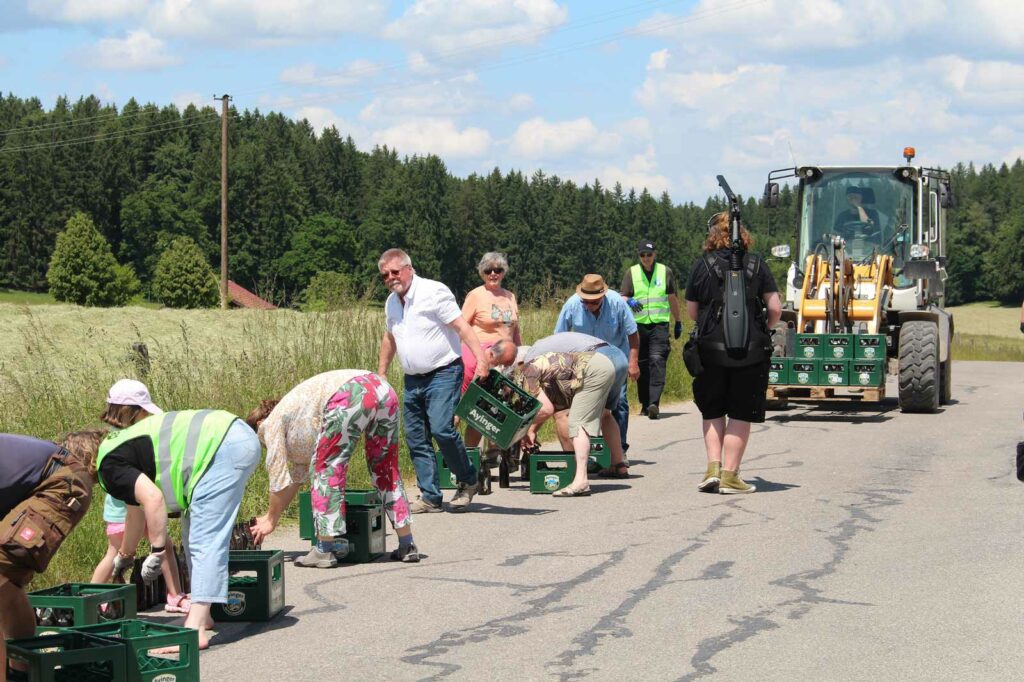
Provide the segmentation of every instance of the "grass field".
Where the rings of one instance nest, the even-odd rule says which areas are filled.
[[[262,398],[278,397],[304,379],[331,368],[376,368],[384,312],[378,308],[361,308],[322,314],[307,314],[286,310],[267,311],[219,310],[186,311],[137,307],[98,309],[59,304],[37,305],[0,303],[0,430],[58,440],[64,432],[97,425],[108,386],[124,376],[144,379],[157,403],[165,409],[221,408],[243,416]],[[102,492],[97,488],[97,501],[43,576],[39,577],[32,587],[86,579],[106,548],[102,519]],[[550,308],[522,312],[523,337],[527,344],[550,333],[558,311]],[[664,402],[691,399],[690,382],[674,344]],[[268,479],[261,467],[250,481],[241,513],[244,518],[265,512]],[[361,450],[355,454],[349,476],[349,487],[369,487],[369,478]],[[144,377],[133,359],[131,344],[146,343],[151,367]],[[399,458],[404,478],[415,480],[404,444]],[[401,391],[401,374],[397,360],[392,364],[389,380]],[[548,429],[541,437],[552,438]]]

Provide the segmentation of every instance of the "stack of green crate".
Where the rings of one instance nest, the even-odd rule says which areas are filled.
[[[7,641],[7,654],[9,661],[22,663],[26,670],[9,672],[7,679],[13,682],[24,680],[28,682],[127,682],[126,648],[123,643],[68,629],[64,632]]]
[[[212,614],[216,621],[240,621],[248,622],[267,621],[283,609],[285,601],[284,562],[283,552],[279,550],[236,550],[229,553],[228,567],[230,575],[228,585],[228,602],[224,604],[213,604]],[[241,571],[248,575],[236,575]]]
[[[772,357],[769,363],[768,380],[769,384],[775,384],[784,385],[789,382],[789,369],[792,359],[784,357]]]
[[[821,359],[815,359],[793,358],[789,365],[789,379],[788,383],[791,385],[810,386],[817,386]]]
[[[854,358],[854,347],[853,342],[854,336],[850,334],[826,334],[822,351],[822,359],[848,360]]]
[[[77,632],[121,643],[126,649],[127,682],[200,682],[199,661],[198,630],[141,620],[127,620],[73,628]],[[173,657],[150,653],[153,649],[177,647],[179,652]]]
[[[550,494],[569,485],[575,476],[575,457],[573,453],[557,452],[539,452],[530,454],[529,461],[530,492],[537,494]]]
[[[823,359],[819,370],[818,377],[819,385],[826,386],[846,386],[849,382],[849,361],[845,360],[831,359]]]
[[[795,357],[804,360],[822,359],[824,350],[823,346],[825,339],[824,335],[820,334],[797,334]]]
[[[344,537],[349,541],[349,553],[341,562],[346,563],[365,563],[372,562],[386,553],[386,532],[384,521],[383,501],[377,489],[346,489],[346,533]],[[299,515],[299,538],[310,540],[315,545],[316,537],[313,520],[310,492],[300,492],[298,497]]]
[[[36,610],[37,631],[43,631],[53,627],[68,627],[94,624],[105,621],[135,618],[137,612],[136,605],[136,589],[135,585],[109,584],[67,583],[28,593],[29,604]]]
[[[875,360],[873,359],[883,360],[887,357],[887,351],[886,336],[881,334],[863,334],[854,336],[854,359]]]
[[[471,426],[502,449],[508,449],[522,438],[540,407],[539,401],[519,387],[498,371],[492,369],[486,382],[491,389],[490,391],[476,381],[471,382],[456,409],[456,414]]]

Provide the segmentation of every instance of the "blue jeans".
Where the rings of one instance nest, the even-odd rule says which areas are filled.
[[[259,462],[262,451],[258,436],[244,421],[236,420],[231,426],[201,479],[196,485],[190,505],[182,519],[182,535],[191,577],[192,601],[198,603],[226,603],[228,594],[228,563],[231,534],[247,483]]]
[[[477,472],[467,455],[464,441],[454,425],[455,410],[461,396],[461,385],[463,377],[463,363],[460,359],[453,364],[424,375],[404,375],[403,418],[407,445],[423,500],[434,505],[440,505],[443,498],[439,486],[439,479],[432,439],[436,442],[446,464],[459,482],[474,485],[477,480]]]
[[[621,350],[609,344],[596,349],[597,352],[609,358],[612,362],[615,369],[615,382],[609,392],[608,402],[605,407],[611,410],[612,415],[618,424],[620,431],[623,453],[628,449],[627,432],[629,413],[628,392],[628,360]]]

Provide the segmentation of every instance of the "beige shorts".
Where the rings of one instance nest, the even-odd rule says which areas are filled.
[[[615,369],[613,363],[605,355],[594,353],[583,372],[581,388],[574,395],[570,406],[568,418],[568,436],[574,439],[582,427],[590,437],[600,433],[600,421],[609,392],[615,381]]]

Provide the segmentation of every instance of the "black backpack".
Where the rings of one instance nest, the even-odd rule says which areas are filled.
[[[743,260],[745,274],[749,331],[747,349],[737,352],[729,351],[725,345],[723,327],[721,323],[723,307],[723,288],[725,276],[721,261],[715,253],[708,252],[703,255],[703,261],[709,276],[709,282],[714,289],[712,303],[700,313],[697,328],[699,330],[697,340],[702,361],[706,364],[727,367],[742,367],[768,361],[772,353],[771,337],[768,331],[763,302],[755,290],[755,279],[762,266],[762,260],[755,254],[745,253]]]

